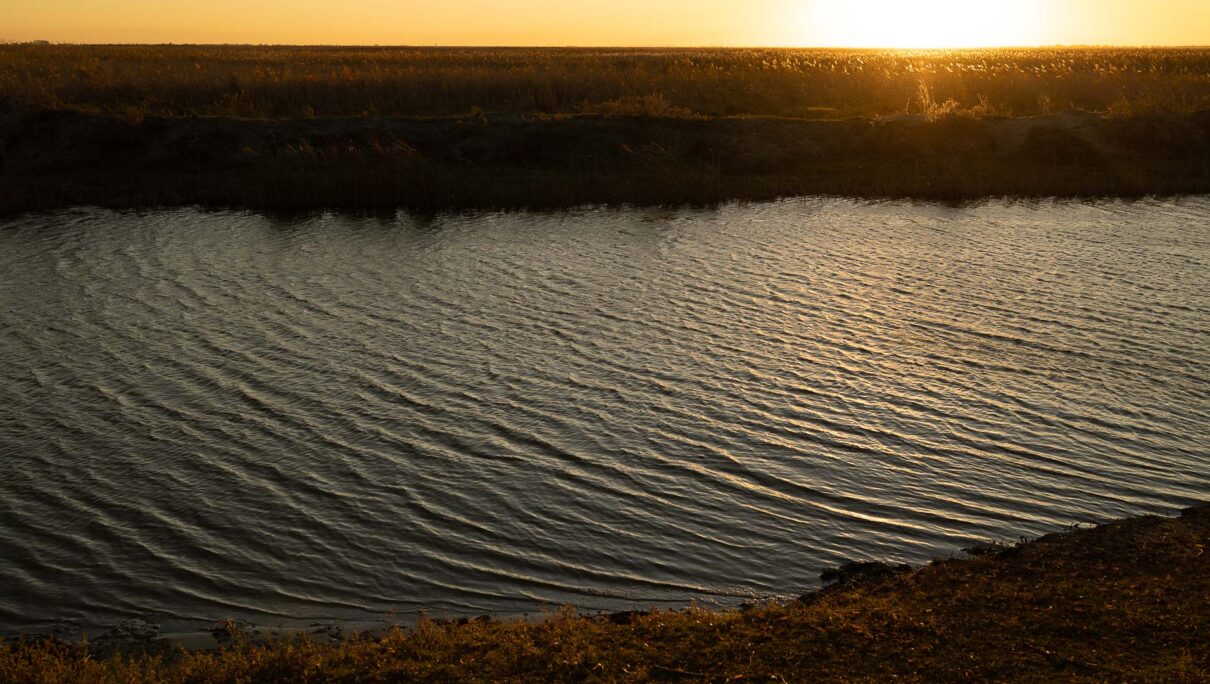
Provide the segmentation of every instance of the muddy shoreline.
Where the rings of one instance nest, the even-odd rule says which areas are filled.
[[[1050,582],[1060,583],[1060,574],[1074,569],[1064,566],[1073,555],[1085,566],[1075,570],[1102,572],[1142,561],[1147,562],[1148,547],[1168,541],[1177,525],[1192,529],[1196,538],[1188,555],[1188,568],[1151,566],[1154,573],[1210,570],[1210,555],[1203,550],[1210,541],[1210,503],[1182,510],[1175,518],[1145,516],[1104,523],[1076,522],[1069,529],[1026,541],[1024,537],[1015,542],[993,541],[965,548],[961,552],[917,567],[873,561],[853,561],[836,568],[824,568],[818,576],[823,585],[792,600],[783,598],[751,602],[737,609],[710,611],[720,615],[742,615],[765,603],[801,609],[838,600],[909,591],[912,580],[946,573],[962,578],[969,573],[981,573],[992,578],[1010,576],[1025,571],[1039,587]],[[116,655],[178,658],[187,653],[219,652],[233,648],[273,648],[278,644],[303,642],[337,647],[349,640],[360,642],[390,639],[393,635],[418,629],[421,622],[449,629],[488,625],[540,626],[551,620],[568,619],[569,613],[552,608],[549,612],[520,615],[443,618],[420,617],[410,622],[394,623],[388,621],[349,623],[319,622],[305,626],[275,627],[232,620],[218,621],[207,629],[179,632],[161,632],[158,624],[136,619],[73,634],[65,630],[0,634],[0,646],[42,643],[54,644],[104,660]],[[660,615],[691,615],[695,609],[664,611],[635,610],[575,614],[571,619],[612,626],[630,626]],[[973,592],[997,593],[998,586],[973,586]],[[1202,583],[1210,590],[1210,574]]]
[[[181,117],[135,117],[67,110],[31,110],[0,102],[0,214],[86,205],[123,209],[192,205],[272,210],[379,210],[555,209],[587,204],[686,205],[813,195],[960,201],[994,197],[1138,197],[1210,193],[1210,112],[1126,118],[1075,112],[1036,117],[992,118],[902,116],[882,119],[810,120],[759,118],[673,118],[491,115],[424,119],[370,117],[285,120]]]

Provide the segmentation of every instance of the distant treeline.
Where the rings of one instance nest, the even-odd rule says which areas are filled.
[[[901,114],[992,116],[1026,116],[1076,109],[1117,116],[1210,110],[1210,49],[1031,49],[940,51],[886,51],[791,49],[555,49],[262,47],[252,46],[88,46],[0,44],[0,96],[27,107],[92,111],[133,116],[216,116],[262,118],[345,116],[441,117],[485,113],[561,115],[584,114],[683,118],[738,116],[808,118],[874,117]]]

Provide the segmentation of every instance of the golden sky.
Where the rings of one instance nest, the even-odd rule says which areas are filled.
[[[1210,0],[0,0],[0,40],[19,41],[42,39],[58,42],[155,42],[458,45],[718,46],[876,46],[897,47],[1083,44],[1168,45],[1210,45]]]

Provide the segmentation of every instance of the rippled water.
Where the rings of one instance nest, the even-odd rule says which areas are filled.
[[[1210,198],[1178,202],[995,204],[969,207],[806,200],[699,211],[603,210],[418,219],[326,217],[287,221],[246,213],[73,211],[0,223],[0,628],[63,622],[93,625],[135,615],[183,625],[232,616],[260,621],[367,620],[428,608],[439,613],[533,611],[548,603],[602,609],[735,601],[811,588],[821,568],[855,556],[920,561],[976,540],[1042,533],[1081,521],[1172,510],[1210,496]]]

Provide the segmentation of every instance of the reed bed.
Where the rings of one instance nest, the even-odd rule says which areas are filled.
[[[224,116],[267,119],[342,116],[440,117],[485,113],[558,115],[611,114],[652,116],[834,118],[965,112],[976,115],[1028,116],[1075,109],[1125,116],[1210,110],[1210,49],[1052,49],[893,51],[793,49],[584,49],[212,46],[92,46],[0,44],[0,95],[30,107],[120,113],[132,116]]]

